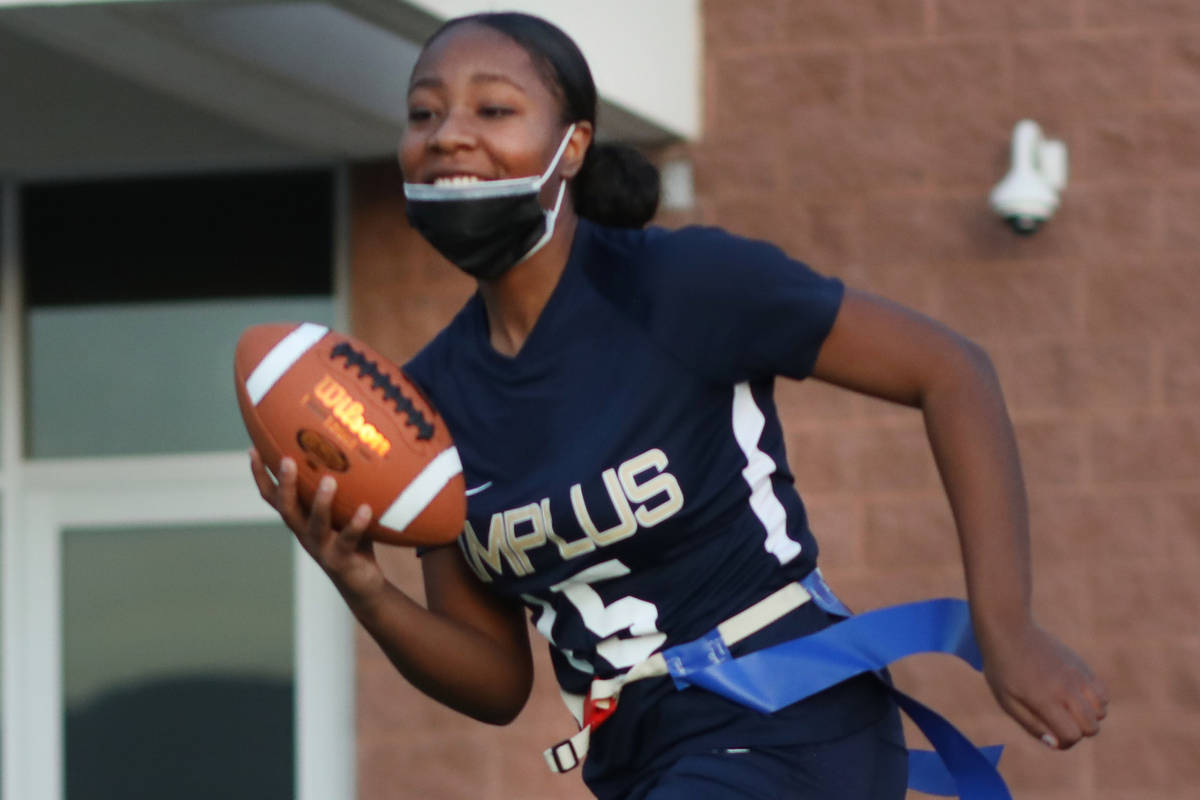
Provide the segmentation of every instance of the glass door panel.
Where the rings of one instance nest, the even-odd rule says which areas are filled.
[[[62,542],[62,654],[66,799],[97,800],[118,797],[169,797],[175,800],[290,798],[294,795],[292,568],[290,537],[276,525],[237,524],[65,529]]]

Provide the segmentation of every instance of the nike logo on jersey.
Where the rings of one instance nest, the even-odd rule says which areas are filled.
[[[469,563],[483,581],[490,582],[493,574],[502,574],[505,565],[517,576],[529,575],[534,569],[528,551],[553,543],[564,560],[578,557],[632,536],[640,529],[657,525],[679,512],[683,508],[684,497],[677,479],[666,470],[668,459],[662,450],[655,448],[604,471],[600,476],[608,496],[605,501],[585,498],[582,485],[577,483],[570,487],[567,500],[572,507],[575,531],[555,531],[550,498],[493,514],[490,518],[485,545],[468,520],[461,543]],[[594,522],[601,503],[606,502],[603,519],[616,518],[616,523],[601,531]]]
[[[488,481],[488,482],[466,490],[465,493],[468,497],[481,493],[491,487],[493,483],[492,481]]]

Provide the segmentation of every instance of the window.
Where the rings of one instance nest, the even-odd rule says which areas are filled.
[[[239,333],[252,323],[282,320],[308,320],[328,325],[332,320],[333,180],[327,171],[297,173],[36,184],[22,190],[22,239],[27,316],[26,452],[34,458],[51,458],[238,450],[247,446],[233,394],[232,355]]]
[[[170,797],[174,800],[253,799],[294,796],[292,573],[290,538],[278,525],[233,524],[64,529],[62,536],[63,687],[66,799],[103,800],[120,797]]]

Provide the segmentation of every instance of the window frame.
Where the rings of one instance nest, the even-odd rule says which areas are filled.
[[[62,530],[73,527],[190,523],[260,523],[279,520],[253,487],[245,452],[30,460],[23,448],[23,294],[21,284],[19,182],[0,178],[0,489],[0,800],[28,797],[63,800],[63,738],[61,576]],[[293,569],[295,782],[297,800],[351,798],[356,795],[355,676],[353,619],[328,579],[296,543],[292,546]],[[332,269],[335,325],[344,329],[349,291],[349,179],[347,166],[315,165],[332,169],[334,181]]]

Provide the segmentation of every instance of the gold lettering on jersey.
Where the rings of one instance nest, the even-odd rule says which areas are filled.
[[[592,520],[583,497],[581,484],[576,484],[571,487],[570,494],[572,504],[578,523],[587,535],[600,546],[605,546],[629,537],[636,533],[638,527],[634,513],[621,487],[615,470],[608,468],[601,474],[611,503],[618,516],[618,523],[604,531],[599,531]]]
[[[314,388],[313,394],[338,422],[355,435],[364,446],[382,456],[386,456],[391,447],[390,441],[381,434],[375,426],[365,420],[364,413],[364,406],[355,400],[345,388],[330,376],[325,375]]]
[[[484,568],[485,562],[497,575],[502,572],[502,558],[508,562],[512,571],[518,576],[527,575],[527,570],[513,552],[505,535],[504,514],[493,514],[490,522],[486,549],[482,546],[470,522],[466,521],[463,539],[466,543],[465,551],[469,563],[478,576],[485,582],[491,582],[491,577]]]
[[[596,548],[595,542],[586,536],[573,541],[568,541],[559,536],[554,530],[549,498],[543,498],[540,505],[543,527],[548,538],[555,543],[562,558],[567,560],[591,551]]]
[[[570,560],[623,540],[635,534],[639,529],[656,526],[682,510],[685,497],[676,478],[667,471],[668,459],[664,451],[655,448],[630,459],[615,468],[605,469],[601,475],[610,504],[618,521],[604,531],[597,528],[579,482],[571,486],[569,492],[574,519],[582,536],[570,540],[554,530],[550,498],[492,514],[489,524],[486,545],[481,542],[469,521],[460,542],[469,564],[484,582],[492,582],[491,574],[502,574],[506,562],[512,574],[522,577],[535,571],[529,552],[552,542],[563,560]],[[594,499],[592,509],[598,508]]]
[[[634,512],[638,522],[644,528],[653,527],[677,513],[683,506],[683,494],[675,477],[664,471],[668,463],[667,454],[656,448],[621,464],[618,471],[622,488],[631,503],[640,504]],[[655,470],[657,475],[639,484],[638,477],[650,470]],[[648,504],[661,494],[666,496],[651,508]]]
[[[503,512],[505,537],[509,547],[523,567],[526,573],[533,572],[533,567],[525,551],[532,548],[545,544],[546,539],[540,506],[536,502],[531,504]],[[517,531],[523,523],[527,523],[532,528],[526,533],[522,534]]]

